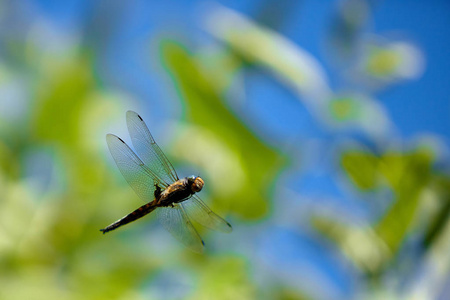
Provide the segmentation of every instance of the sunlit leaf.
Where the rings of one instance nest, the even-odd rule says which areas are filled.
[[[206,22],[206,29],[214,36],[230,45],[235,51],[244,57],[249,60],[263,65],[273,70],[275,75],[285,82],[301,95],[300,100],[303,100],[313,110],[327,98],[329,97],[330,90],[324,70],[318,61],[311,55],[303,49],[286,38],[271,30],[257,24],[243,15],[216,4],[209,12]]]
[[[320,217],[312,217],[312,223],[316,229],[326,236],[330,240],[334,241],[342,252],[353,264],[364,272],[373,275],[378,273],[385,267],[391,256],[389,249],[381,238],[368,226],[354,225],[344,224],[340,222]]]
[[[429,183],[431,172],[431,158],[429,154],[421,152],[409,153],[411,154],[388,153],[383,156],[380,171],[390,184],[395,196],[394,202],[375,228],[377,233],[387,244],[394,253],[398,250],[406,235],[410,229],[418,208],[421,193],[426,185]]]
[[[381,155],[377,155],[367,152],[351,150],[343,153],[341,161],[343,167],[354,184],[363,191],[372,190],[378,187],[381,181],[392,190],[393,196],[392,203],[375,227],[375,232],[380,239],[389,247],[390,251],[393,255],[397,252],[402,243],[411,229],[418,210],[421,197],[421,194],[430,181],[431,171],[432,156],[429,152],[423,151],[418,151],[409,153],[391,152],[387,152]]]
[[[347,174],[355,185],[362,190],[367,190],[374,189],[377,185],[377,169],[378,159],[372,154],[360,151],[348,151],[342,154],[341,161],[342,166]]]

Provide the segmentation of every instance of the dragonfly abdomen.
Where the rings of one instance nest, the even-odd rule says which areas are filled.
[[[110,231],[115,229],[123,225],[127,224],[148,214],[154,210],[157,206],[154,200],[140,207],[134,211],[124,217],[120,219],[103,229],[99,230],[103,232],[103,234]]]

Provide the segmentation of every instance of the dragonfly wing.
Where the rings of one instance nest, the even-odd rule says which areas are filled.
[[[109,150],[121,173],[140,198],[146,202],[150,202],[155,198],[154,193],[157,184],[164,188],[168,185],[162,182],[160,178],[150,170],[122,139],[112,134],[108,134],[106,138]]]
[[[173,207],[161,207],[156,210],[158,218],[164,228],[168,231],[178,240],[190,249],[198,253],[203,253],[204,243],[190,221],[186,213],[181,205],[176,205]]]
[[[197,196],[193,195],[190,199],[185,201],[180,204],[184,209],[187,212],[188,216],[205,227],[215,230],[223,232],[228,233],[232,231],[232,226],[226,221],[215,213]]]
[[[135,149],[138,154],[149,168],[168,184],[171,184],[179,179],[175,169],[154,140],[148,128],[142,118],[134,111],[127,111],[126,117],[127,121],[127,125],[132,142]]]

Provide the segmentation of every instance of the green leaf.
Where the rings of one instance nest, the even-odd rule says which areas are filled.
[[[423,152],[414,152],[409,154],[395,153],[386,153],[382,158],[382,162],[380,172],[388,181],[394,193],[393,203],[386,213],[381,219],[375,228],[376,232],[387,244],[393,253],[396,253],[411,227],[413,221],[418,209],[421,192],[429,183],[431,172],[432,157],[429,153]]]
[[[354,184],[360,189],[364,191],[371,190],[378,186],[377,179],[377,169],[378,159],[372,154],[366,152],[360,151],[347,151],[341,155],[341,164],[344,170],[347,174],[352,182]]]

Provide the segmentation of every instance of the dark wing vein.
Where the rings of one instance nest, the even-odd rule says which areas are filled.
[[[211,229],[227,233],[232,231],[232,228],[230,224],[211,210],[197,195],[193,195],[189,200],[185,201],[180,204],[185,210],[190,218],[197,222],[203,226]]]
[[[135,111],[128,111],[126,116],[129,133],[134,147],[137,153],[147,166],[167,184],[171,184],[179,179],[175,169],[154,140],[147,126],[140,116]]]
[[[121,173],[140,198],[146,202],[151,202],[154,198],[155,185],[159,185],[163,189],[168,185],[158,177],[158,175],[148,168],[142,161],[129,147],[122,139],[112,134],[108,134],[106,138],[109,150],[117,165]]]
[[[185,211],[181,205],[178,204],[173,207],[161,207],[156,210],[157,215],[159,220],[165,229],[171,233],[174,237],[186,246],[192,250],[199,253],[203,252],[204,244],[201,238],[193,226],[188,217]]]

